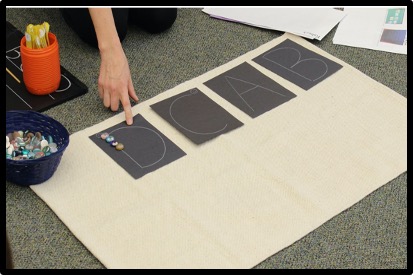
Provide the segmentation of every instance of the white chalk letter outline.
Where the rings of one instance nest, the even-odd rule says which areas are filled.
[[[127,128],[128,129],[134,128],[138,128],[148,130],[156,134],[161,141],[164,147],[162,155],[159,159],[154,162],[150,164],[144,165],[142,165],[139,163],[124,150],[120,151],[124,154],[129,158],[137,165],[142,169],[152,166],[158,163],[165,157],[166,151],[166,144],[162,136],[155,131],[151,129],[146,127],[136,126],[129,126],[127,127],[121,127],[114,130],[108,133],[110,135],[115,132],[119,130]],[[100,134],[96,134],[96,137],[100,139]]]
[[[215,134],[221,132],[226,128],[228,124],[225,125],[222,129],[212,132],[199,132],[193,131],[183,126],[175,120],[174,115],[173,117],[172,110],[173,106],[176,102],[184,97],[186,97],[194,95],[198,93],[199,92],[195,89],[192,89],[189,94],[184,95],[179,97],[173,101],[170,105],[169,112],[170,116],[175,123],[182,128],[191,133],[201,135],[210,135]]]
[[[313,82],[318,80],[326,75],[328,71],[328,66],[323,60],[316,58],[301,59],[301,52],[298,50],[294,48],[290,47],[282,47],[277,49],[276,49],[269,52],[263,55],[262,57],[270,62],[271,62],[278,65],[291,72],[294,73],[307,80]],[[294,67],[303,62],[309,61],[310,60],[314,60],[322,62],[325,67],[325,71],[322,75],[315,79],[310,79],[304,76],[293,70]],[[298,54],[298,58],[295,64],[294,64],[288,68],[278,62],[266,57],[268,55],[272,53],[284,49],[290,49],[296,51]]]
[[[287,96],[267,88],[260,85],[256,84],[240,79],[228,76],[225,76],[226,81],[229,85],[242,100],[252,111],[255,111],[247,102],[242,96],[244,94],[250,92],[255,89],[257,88],[261,88],[263,89],[279,95],[285,97]],[[232,84],[229,79],[237,80],[238,81],[252,85],[253,85],[253,87],[241,93],[239,93],[235,87]]]

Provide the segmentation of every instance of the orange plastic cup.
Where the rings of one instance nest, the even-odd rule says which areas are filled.
[[[21,40],[20,45],[20,49],[24,84],[29,92],[36,95],[47,95],[57,90],[60,84],[61,78],[59,48],[57,39],[54,34],[49,32],[48,35],[50,44],[46,48],[38,49],[31,49],[26,47],[26,40],[25,35]]]

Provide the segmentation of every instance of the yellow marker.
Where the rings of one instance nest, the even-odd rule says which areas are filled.
[[[6,67],[6,71],[19,83],[21,83],[19,79]]]
[[[26,29],[26,31],[30,37],[29,41],[32,42],[29,44],[31,44],[29,48],[35,48],[34,41],[34,26],[31,24],[29,24]],[[26,40],[27,42],[27,37]]]
[[[32,45],[31,37],[29,33],[27,32],[25,33],[26,41],[26,47],[31,49],[33,48]]]
[[[32,38],[34,44],[34,48],[36,49],[40,49],[41,47],[40,40],[38,34],[38,25],[35,25],[33,29],[34,29],[34,36]]]
[[[47,44],[48,47],[50,44],[48,36],[49,31],[50,27],[49,23],[48,22],[44,22],[43,25],[45,32]]]
[[[47,43],[45,37],[45,31],[42,26],[39,26],[38,30],[39,32],[39,37],[40,43],[42,48],[46,48],[47,47]]]

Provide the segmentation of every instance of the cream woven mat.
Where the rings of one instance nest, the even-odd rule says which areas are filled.
[[[135,180],[92,142],[89,136],[124,120],[123,113],[70,136],[70,143],[54,176],[43,184],[31,186],[35,193],[42,198],[81,242],[108,268],[250,268],[301,238],[331,218],[353,205],[378,188],[407,170],[407,102],[405,98],[301,38],[286,34],[226,64],[133,107],[134,114],[140,114],[184,151],[187,155],[155,171]],[[149,105],[195,87],[199,88],[245,125],[197,147],[153,111]],[[253,119],[204,86],[204,82],[245,61],[297,95],[294,99],[258,117]],[[343,68],[310,90],[305,91],[251,61],[255,57],[285,40],[287,38],[344,66]]]

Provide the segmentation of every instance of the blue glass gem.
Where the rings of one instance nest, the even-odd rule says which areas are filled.
[[[111,143],[113,140],[114,142],[114,137],[112,136],[108,136],[107,138],[106,136],[106,140],[105,138],[106,142]]]

